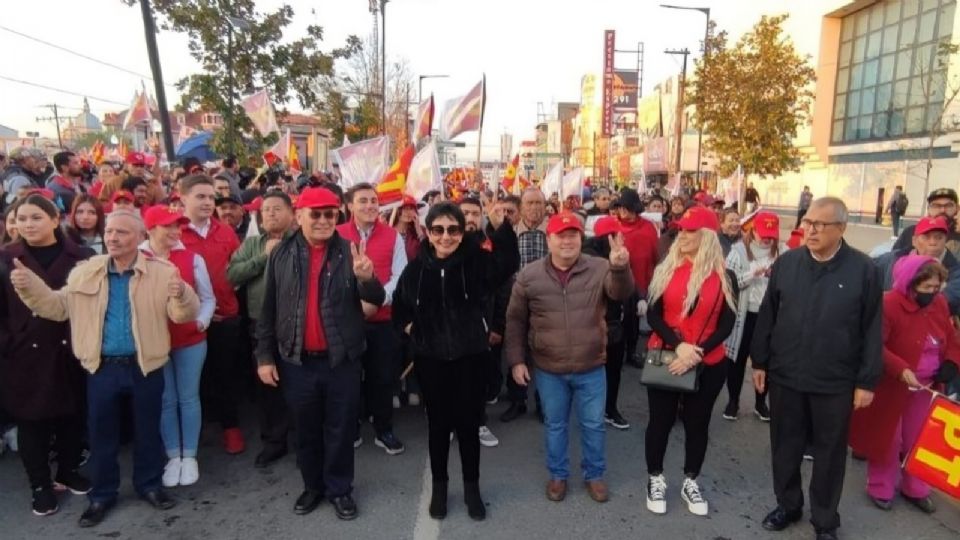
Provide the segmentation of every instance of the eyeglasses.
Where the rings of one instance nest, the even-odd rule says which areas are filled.
[[[801,227],[805,229],[810,229],[814,232],[818,233],[823,231],[825,227],[833,225],[840,225],[844,223],[839,221],[829,222],[812,221],[804,218],[801,222]]]
[[[429,229],[429,233],[433,236],[439,237],[443,236],[444,232],[451,237],[460,237],[463,233],[463,229],[458,225],[452,225],[445,228],[442,226],[431,226]]]
[[[929,208],[936,211],[947,211],[956,209],[957,205],[951,201],[952,202],[940,203],[929,203]]]
[[[314,220],[318,220],[322,218],[328,220],[334,220],[338,217],[339,210],[329,209],[322,210],[318,209],[311,209],[309,213],[310,218]]]

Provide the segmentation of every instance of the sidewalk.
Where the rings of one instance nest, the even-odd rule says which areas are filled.
[[[856,223],[852,222],[848,224],[844,238],[854,247],[864,252],[868,253],[880,244],[887,242],[892,238],[892,230],[891,226],[877,225],[870,223]],[[781,219],[781,241],[789,239],[792,228],[796,222],[796,210],[781,208],[767,208],[771,211],[779,215]],[[904,228],[915,223],[916,220],[903,219],[902,227]]]

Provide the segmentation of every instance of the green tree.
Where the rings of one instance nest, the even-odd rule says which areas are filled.
[[[765,16],[733,46],[729,47],[726,31],[707,39],[705,57],[696,63],[695,80],[691,85],[688,102],[696,108],[693,120],[705,132],[704,147],[718,158],[718,174],[729,175],[741,164],[745,173],[776,176],[786,171],[799,170],[802,156],[794,143],[799,127],[809,120],[814,93],[815,70],[810,66],[810,58],[797,53],[791,40],[784,34],[783,24],[788,15]]]
[[[216,152],[234,153],[241,157],[275,142],[276,136],[262,138],[239,106],[240,97],[265,87],[280,111],[294,98],[303,109],[312,110],[319,105],[320,96],[313,81],[332,73],[335,58],[347,56],[349,47],[338,48],[328,53],[319,49],[324,33],[320,26],[308,25],[305,36],[291,40],[289,27],[294,17],[294,10],[286,3],[268,13],[257,11],[254,0],[154,0],[154,8],[160,29],[187,34],[190,54],[201,65],[203,72],[190,75],[178,81],[175,86],[182,92],[178,110],[207,110],[219,112],[226,120],[232,113],[235,136],[231,147],[225,134],[216,134],[213,144]],[[245,28],[232,31],[232,48],[227,46],[229,27],[228,16],[246,21]],[[233,73],[233,96],[228,91],[228,76]],[[136,0],[126,0],[132,5]]]

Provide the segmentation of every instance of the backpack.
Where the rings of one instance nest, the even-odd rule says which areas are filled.
[[[902,192],[897,199],[895,203],[894,208],[897,214],[901,215],[905,215],[907,209],[909,204],[909,200],[907,196]]]

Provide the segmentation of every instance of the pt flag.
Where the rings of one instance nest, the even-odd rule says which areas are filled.
[[[388,204],[402,200],[403,194],[407,179],[407,177],[414,155],[414,145],[407,145],[401,154],[384,176],[381,182],[376,186],[376,190],[380,204]]]
[[[485,74],[481,81],[474,86],[468,93],[458,98],[447,101],[445,109],[440,120],[440,139],[445,140],[450,140],[462,133],[479,130],[482,126],[485,107]]]
[[[916,443],[907,458],[904,467],[907,472],[956,499],[960,499],[960,404],[939,395],[932,402],[928,415]]]
[[[375,183],[382,179],[388,169],[389,162],[389,142],[387,137],[382,136],[346,145],[330,152],[335,162],[339,164],[341,177],[340,186],[346,189],[363,182]]]
[[[547,173],[541,183],[540,188],[544,195],[549,198],[552,194],[556,193],[559,195],[562,189],[563,177],[563,165],[562,161],[558,161]]]
[[[268,166],[272,166],[281,161],[285,158],[289,158],[290,136],[289,131],[279,138],[278,142],[265,153],[263,155],[264,160]]]
[[[435,110],[433,93],[430,97],[419,105],[417,117],[417,122],[413,132],[413,142],[416,143],[422,139],[429,137],[431,135],[434,115]]]
[[[105,145],[103,141],[98,139],[93,145],[90,152],[91,156],[91,160],[94,165],[99,165],[103,162],[105,154]]]
[[[436,139],[431,139],[416,155],[410,164],[404,192],[417,200],[421,200],[429,191],[434,190],[443,191],[443,181],[440,169]]]
[[[273,106],[268,93],[266,90],[262,90],[243,99],[241,104],[245,112],[261,135],[266,136],[273,132],[279,132],[279,128]]]
[[[145,91],[141,92],[136,92],[130,107],[125,115],[122,131],[126,131],[130,128],[142,123],[150,123],[152,119],[150,103]]]
[[[303,170],[299,157],[299,151],[297,146],[290,135],[290,131],[288,127],[286,137],[288,142],[287,159],[288,168],[293,171],[302,172]]]
[[[510,162],[502,179],[501,184],[506,192],[511,193],[518,176],[519,160],[519,154],[516,154],[512,161]]]

